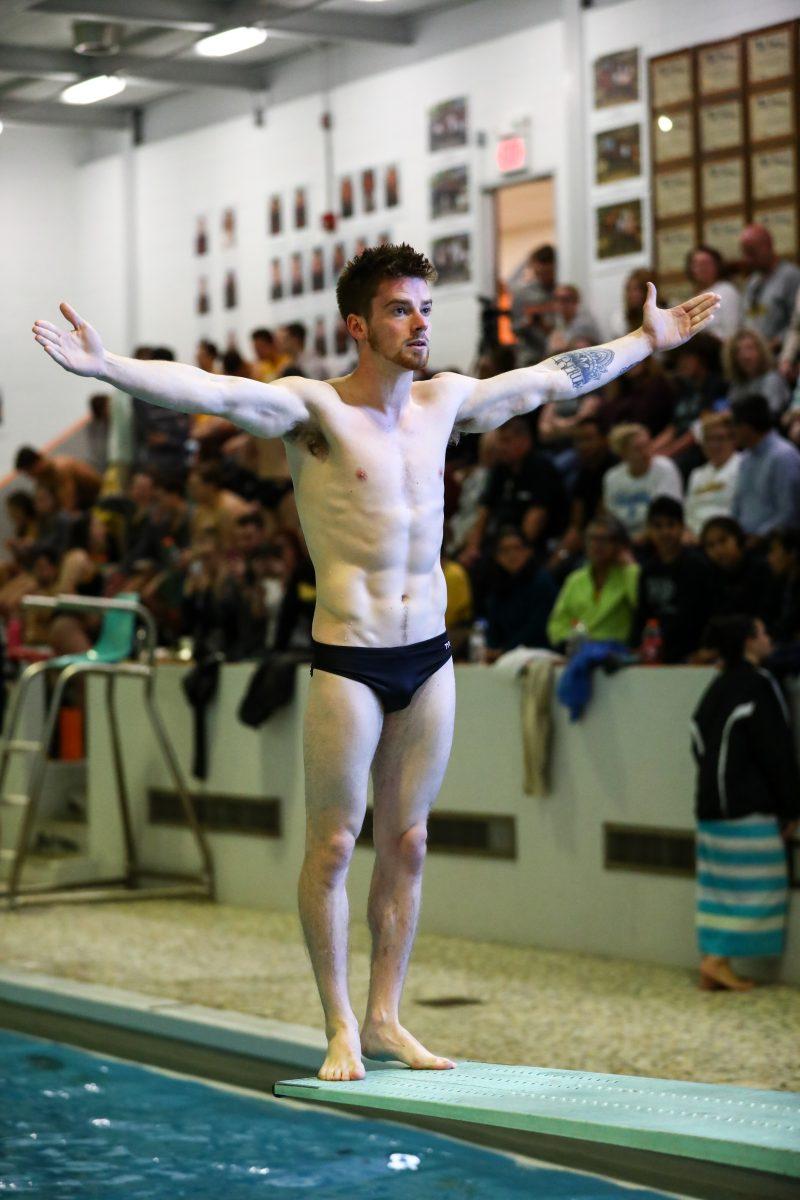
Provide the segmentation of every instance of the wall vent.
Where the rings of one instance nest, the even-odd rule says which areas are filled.
[[[218,793],[202,793],[190,792],[200,825],[207,831],[276,837],[281,837],[281,800],[275,797],[257,798]],[[151,787],[148,791],[148,821],[153,824],[187,827],[180,799],[177,791]]]
[[[604,837],[605,867],[610,870],[617,869],[632,870],[656,874],[666,874],[693,877],[695,872],[695,830],[630,826],[607,823],[603,825]]]
[[[509,816],[435,811],[428,818],[428,850],[432,852],[504,859],[513,859],[517,858],[515,818]],[[359,845],[372,845],[373,829],[373,810],[368,808],[358,840]]]

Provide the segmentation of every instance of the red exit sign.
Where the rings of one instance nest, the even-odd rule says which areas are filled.
[[[495,154],[497,169],[504,174],[523,170],[527,165],[527,140],[521,134],[498,138]]]

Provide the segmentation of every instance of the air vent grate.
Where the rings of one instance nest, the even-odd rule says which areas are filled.
[[[631,826],[606,823],[604,827],[605,869],[625,869],[657,874],[668,874],[692,877],[695,872],[695,831]]]

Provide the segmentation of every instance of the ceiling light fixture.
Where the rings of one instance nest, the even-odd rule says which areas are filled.
[[[268,35],[267,30],[254,27],[238,27],[204,37],[196,42],[194,48],[197,53],[203,56],[216,57],[228,56],[261,45],[266,39]]]
[[[126,86],[126,81],[116,76],[100,75],[79,82],[69,86],[62,91],[60,97],[61,101],[68,104],[79,105],[89,104],[107,99],[122,92]]]

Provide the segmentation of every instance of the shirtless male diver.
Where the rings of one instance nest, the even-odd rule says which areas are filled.
[[[454,718],[454,673],[444,622],[446,587],[440,564],[443,523],[443,478],[446,448],[454,432],[483,433],[545,403],[594,391],[655,351],[679,346],[712,320],[719,297],[706,292],[670,310],[657,309],[655,287],[649,283],[641,328],[603,346],[559,354],[541,363],[479,381],[451,372],[416,383],[413,374],[428,363],[434,272],[426,258],[405,245],[370,248],[348,264],[337,285],[338,306],[358,349],[358,365],[350,375],[324,382],[294,376],[269,383],[210,374],[192,366],[162,361],[139,361],[106,352],[96,331],[65,302],[59,308],[72,327],[67,333],[48,321],[35,321],[34,337],[53,360],[72,373],[96,378],[140,399],[180,412],[222,415],[256,436],[285,440],[300,518],[316,574],[313,662],[304,733],[307,835],[299,886],[300,917],[325,1016],[328,1051],[318,1077],[329,1080],[358,1080],[366,1075],[361,1057],[400,1061],[415,1069],[449,1069],[456,1064],[430,1052],[399,1023],[399,1005],[418,918],[428,815],[440,787],[450,752]],[[347,980],[349,911],[345,883],[353,848],[364,818],[370,772],[373,784],[375,860],[367,909],[373,947],[366,1018],[361,1029],[350,1003]]]

